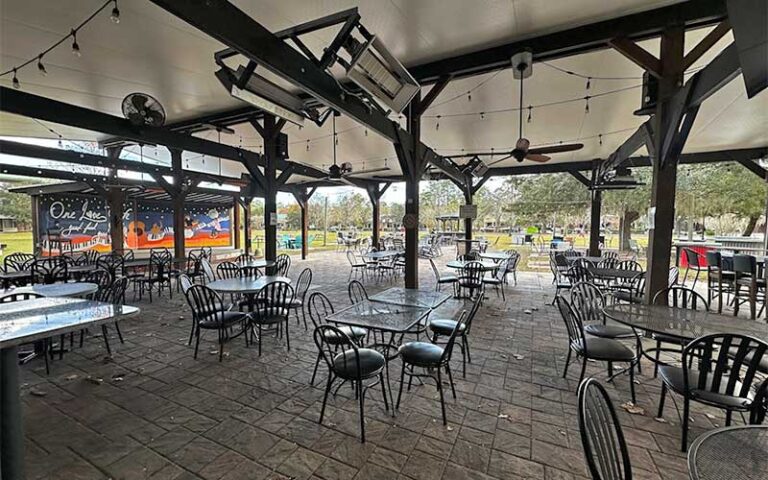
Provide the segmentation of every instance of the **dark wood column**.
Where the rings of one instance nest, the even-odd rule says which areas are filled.
[[[674,106],[670,100],[683,84],[684,28],[677,26],[666,29],[661,37],[660,62],[661,76],[658,81],[658,102],[654,117],[654,127],[653,152],[649,152],[653,163],[653,172],[651,202],[651,208],[655,209],[654,220],[650,234],[648,252],[648,273],[646,293],[646,299],[649,303],[655,294],[668,286],[668,282],[675,213],[675,197],[679,151],[670,155],[665,145],[672,140],[668,135],[676,135],[676,131],[667,128],[673,114]]]
[[[302,260],[306,259],[308,252],[309,212],[309,200],[316,190],[316,187],[309,189],[301,187],[295,187],[291,191],[301,209],[301,236],[302,240],[301,247],[301,254]]]
[[[423,167],[416,153],[410,146],[420,144],[420,136],[421,111],[419,107],[421,95],[417,93],[407,110],[407,122],[408,142],[397,142],[395,147],[402,170],[405,177],[405,215],[403,219],[403,225],[405,229],[405,288],[417,289],[419,285],[418,270],[418,259],[419,209],[419,184],[423,171]]]
[[[473,181],[471,176],[465,174],[465,184],[463,189],[462,187],[465,203],[467,205],[473,205],[473,194],[474,192],[472,186]],[[468,217],[464,219],[465,240],[472,240],[473,236],[473,219]],[[471,246],[469,244],[465,244],[466,251],[468,252],[471,250]]]
[[[252,197],[242,197],[243,215],[244,243],[245,253],[252,254],[252,240],[251,207]]]
[[[109,212],[110,224],[110,237],[113,252],[122,254],[124,249],[124,236],[123,225],[125,194],[121,188],[116,188],[112,187],[107,189],[107,194],[106,198]]]
[[[382,196],[392,183],[386,182],[380,187],[378,182],[374,183],[365,183],[365,188],[372,206],[372,246],[378,248],[380,243],[380,217],[381,215],[380,200]]]
[[[184,208],[186,192],[182,188],[184,180],[182,170],[182,150],[174,149],[170,149],[172,164],[172,168],[174,172],[174,189],[170,190],[166,188],[172,199],[174,230],[174,258],[186,258],[184,228]]]
[[[277,175],[277,168],[279,164],[283,163],[287,156],[287,143],[286,136],[280,133],[285,121],[276,119],[274,115],[265,114],[261,124],[254,120],[250,122],[261,136],[264,143],[264,160],[265,164],[263,176],[264,202],[264,224],[265,236],[264,255],[267,260],[274,260],[277,255],[277,221],[276,196],[284,174],[287,170],[281,173],[279,179]]]
[[[602,192],[599,190],[591,190],[590,228],[589,247],[588,252],[589,256],[595,256],[597,257],[601,255],[600,248],[600,232],[601,220],[602,198]]]
[[[238,250],[241,248],[241,237],[240,233],[241,227],[241,207],[239,201],[235,200],[233,203],[233,219],[234,241],[234,248]]]

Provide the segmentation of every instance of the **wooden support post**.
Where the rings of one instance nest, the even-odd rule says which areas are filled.
[[[251,207],[252,197],[243,197],[243,215],[244,241],[245,253],[252,254],[252,235],[251,212]]]
[[[277,208],[276,197],[279,185],[277,175],[277,165],[284,160],[285,154],[280,147],[279,137],[284,121],[277,121],[274,115],[264,115],[261,126],[254,121],[251,122],[264,139],[264,158],[265,162],[264,173],[264,224],[265,236],[264,255],[267,260],[275,260],[277,253]]]
[[[372,206],[372,233],[371,242],[373,247],[379,248],[380,240],[380,215],[381,211],[380,206],[380,200],[385,191],[386,191],[392,183],[387,182],[380,188],[378,183],[365,183],[365,188]]]
[[[234,248],[238,251],[241,247],[241,232],[240,234],[241,226],[241,218],[240,211],[241,209],[240,204],[236,199],[233,204],[233,219],[234,241]]]
[[[185,214],[184,216],[185,192],[181,188],[183,182],[182,169],[182,150],[174,149],[169,149],[171,154],[172,166],[174,173],[175,180],[174,187],[178,190],[174,192],[167,192],[172,196],[171,200],[173,211],[174,237],[174,258],[186,258],[185,244],[184,227]]]
[[[684,29],[678,25],[665,29],[661,38],[660,60],[662,76],[659,81],[658,90],[659,97],[654,118],[654,152],[649,152],[653,163],[653,174],[651,200],[651,207],[654,211],[652,228],[650,232],[648,255],[648,275],[645,299],[651,303],[655,294],[668,286],[668,282],[675,213],[675,195],[679,155],[665,155],[664,145],[669,142],[667,135],[677,134],[674,129],[671,133],[667,128],[674,106],[670,100],[682,85],[683,79],[684,51]]]
[[[309,200],[316,190],[316,187],[309,189],[299,187],[292,190],[293,195],[300,207],[301,211],[301,256],[302,260],[306,260],[308,253],[309,216]]]
[[[418,263],[419,224],[420,182],[423,170],[421,159],[414,151],[403,148],[403,143],[395,144],[401,168],[405,176],[405,215],[403,219],[403,223],[405,230],[405,288],[418,289],[419,284]],[[407,111],[407,130],[411,138],[411,145],[418,145],[420,141],[420,130],[421,115],[419,115],[421,95],[417,94],[411,102]]]
[[[464,219],[465,235],[465,240],[472,240],[473,236],[473,219],[468,217]],[[463,189],[464,196],[466,205],[473,205],[473,195],[471,187],[471,178],[466,179],[469,183],[469,187]],[[467,252],[471,250],[469,242],[465,246]]]
[[[591,190],[591,196],[590,231],[588,256],[594,256],[598,257],[601,255],[600,248],[600,231],[601,221],[602,193],[600,190]]]
[[[124,191],[120,188],[108,188],[106,198],[109,212],[110,224],[109,222],[112,252],[122,254],[124,250],[124,236],[123,223],[125,195]]]

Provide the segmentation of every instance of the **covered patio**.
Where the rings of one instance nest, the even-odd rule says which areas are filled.
[[[762,424],[768,411],[768,326],[765,319],[768,231],[760,247],[673,244],[678,165],[730,162],[768,181],[767,95],[766,2],[757,0],[565,2],[470,6],[463,2],[286,4],[270,2],[152,0],[132,3],[109,1],[86,7],[79,3],[4,2],[0,78],[0,175],[67,182],[17,189],[33,197],[34,250],[3,261],[0,314],[2,478],[411,479],[601,478],[607,468],[635,478],[699,478],[696,456],[707,435],[726,425]],[[500,177],[570,174],[589,192],[589,247],[580,252],[554,238],[543,255],[551,273],[518,272],[519,252],[496,249],[477,238],[475,195]],[[336,252],[309,252],[310,200],[315,191],[360,188],[371,202],[371,237],[341,242]],[[647,261],[602,246],[601,219],[604,192],[637,188],[633,169],[652,170]],[[430,233],[421,229],[420,184],[447,179],[463,194],[460,212],[441,217],[452,225]],[[404,183],[403,238],[384,242],[381,227],[381,199],[394,183]],[[300,233],[288,242],[278,234],[277,194],[291,194],[301,209]],[[761,464],[733,457],[735,471],[750,478],[768,457],[768,433],[761,435],[740,453],[764,458]],[[701,388],[729,397],[699,402],[688,388],[689,352],[700,352]],[[255,248],[251,203],[263,197],[263,250]],[[67,214],[50,206],[69,194],[99,202],[98,210],[79,203]],[[94,224],[103,224],[94,240],[74,241]],[[281,242],[300,248],[299,256],[277,255]],[[707,373],[725,378],[725,388],[705,381]],[[34,346],[20,366],[18,350]]]

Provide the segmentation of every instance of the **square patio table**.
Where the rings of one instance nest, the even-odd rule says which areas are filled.
[[[393,287],[369,297],[371,301],[405,306],[422,307],[433,309],[438,307],[452,297],[448,294],[432,290],[408,289],[400,287]]]
[[[89,326],[101,325],[123,317],[137,315],[140,311],[137,307],[117,305],[87,300],[56,297],[15,302],[0,305],[0,405],[0,462],[3,479],[24,479],[24,450],[23,415],[19,391],[19,370],[17,352],[18,345],[29,343],[57,335],[76,331]]]

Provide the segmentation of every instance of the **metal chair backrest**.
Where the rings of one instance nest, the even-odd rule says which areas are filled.
[[[668,276],[668,286],[673,286],[677,284],[679,279],[679,268],[677,267],[670,267],[669,273]]]
[[[554,253],[554,255],[551,255],[554,260],[555,264],[557,267],[566,268],[570,266],[570,264],[567,257],[562,253]]]
[[[166,280],[172,268],[171,257],[162,254],[150,255],[149,268],[149,278],[158,281]]]
[[[706,259],[708,270],[710,273],[722,271],[722,254],[717,251],[706,251]]]
[[[668,287],[656,293],[653,299],[653,304],[662,305],[666,305],[675,308],[709,311],[709,305],[705,298],[693,290],[682,286]]]
[[[326,324],[326,318],[330,315],[334,313],[334,308],[329,298],[321,292],[314,292],[309,297],[307,304],[307,308],[310,318],[310,319],[315,327]]]
[[[700,267],[700,263],[699,254],[693,250],[689,248],[683,248],[683,254],[688,265],[690,267],[696,268]]]
[[[511,272],[516,270],[518,264],[521,257],[519,253],[515,252],[509,257],[509,258],[506,269],[507,272]]]
[[[563,252],[562,253],[565,257],[569,258],[573,258],[582,256],[582,253],[578,251],[571,249],[570,249]]]
[[[352,266],[360,265],[360,262],[358,262],[357,258],[353,251],[351,250],[347,250],[346,253],[346,257],[351,267]]]
[[[620,268],[619,266],[620,262],[619,262],[618,258],[612,257],[604,257],[597,265],[598,268],[604,268],[609,269]],[[585,258],[580,260],[586,260]]]
[[[450,362],[452,354],[456,339],[459,334],[461,330],[466,328],[467,315],[467,311],[463,310],[460,315],[458,320],[446,344],[443,349],[443,352],[441,356],[440,363],[444,365]]]
[[[571,287],[570,298],[571,304],[575,313],[580,317],[582,323],[605,323],[605,318],[603,312],[605,305],[605,298],[597,286],[591,283],[585,282],[577,282]]]
[[[242,276],[242,272],[240,267],[236,264],[232,262],[223,262],[216,266],[216,271],[219,279],[229,279],[238,278]]]
[[[602,261],[597,265],[589,259],[581,257],[578,257],[574,262],[573,260],[573,265],[576,265],[581,266],[585,268],[593,268],[597,266],[599,266],[603,263]],[[609,266],[601,266],[601,268],[612,268]],[[611,261],[608,259],[604,259],[606,260]]]
[[[688,343],[683,350],[682,361],[683,365],[685,392],[707,392],[738,397],[746,400],[751,398],[753,387],[764,380],[756,377],[763,359],[768,357],[768,343],[757,338],[749,336],[734,334],[717,333],[700,337]],[[689,375],[692,369],[697,371],[697,377]]]
[[[101,256],[97,250],[87,250],[82,252],[80,256],[77,260],[77,265],[92,265],[96,264],[98,259]]]
[[[438,269],[433,259],[430,256],[429,260],[431,268],[434,274],[437,281],[439,281],[441,277]]]
[[[184,274],[181,274],[178,279],[183,293],[186,295],[187,291],[193,286],[193,283],[188,275]]]
[[[636,261],[632,260],[625,260],[620,262],[616,266],[616,268],[627,271],[642,272],[643,270],[641,264]]]
[[[466,325],[465,330],[465,334],[469,336],[473,322],[473,321],[482,303],[483,297],[481,294],[476,295],[465,321]]]
[[[212,247],[202,247],[201,250],[204,258],[205,258],[210,261],[213,261],[213,256]]]
[[[482,263],[477,261],[469,261],[468,263],[464,264],[460,271],[459,279],[463,287],[472,286],[481,286],[485,270]]]
[[[341,371],[350,372],[349,364],[351,363],[355,368],[356,373],[355,378],[362,379],[362,374],[359,350],[357,345],[341,330],[337,327],[329,324],[324,324],[316,327],[313,334],[314,340],[318,350],[326,363],[330,371],[336,372]],[[337,362],[342,362],[338,366]]]
[[[576,264],[568,270],[566,275],[570,278],[572,283],[579,282],[586,282],[593,283],[593,275],[587,268],[582,265]]]
[[[587,355],[587,345],[585,341],[585,336],[582,323],[578,315],[574,312],[573,308],[566,298],[560,295],[558,295],[555,299],[558,308],[562,319],[566,326],[569,339],[569,346],[581,349]]]
[[[254,256],[249,253],[242,253],[237,257],[236,262],[237,264],[241,265],[255,259],[255,256]]]
[[[285,254],[279,254],[276,259],[276,274],[282,276],[287,276],[291,265],[291,259],[289,255]]]
[[[210,263],[208,259],[204,258],[200,258],[200,265],[204,275],[207,282],[215,281],[215,274],[213,268]]]
[[[97,267],[102,268],[110,272],[113,278],[124,273],[124,257],[118,253],[111,253],[99,256],[96,262]]]
[[[603,257],[608,258],[614,259],[618,260],[619,256],[618,252],[616,251],[606,251],[604,252],[603,253]]]
[[[296,283],[296,297],[304,301],[308,291],[311,285],[312,279],[312,272],[310,268],[305,268],[300,274],[298,279]]]
[[[369,298],[366,290],[362,283],[356,280],[352,280],[348,286],[348,294],[350,301],[353,305],[368,299]]]
[[[646,276],[645,276],[644,272],[640,272],[629,280],[629,285],[631,285],[630,295],[635,298],[640,298],[644,297]]]
[[[257,293],[257,316],[272,317],[279,316],[288,318],[290,302],[295,298],[295,292],[293,288],[289,283],[281,281],[268,283]]]
[[[205,258],[205,256],[201,250],[192,250],[187,254],[186,270],[193,275],[199,275],[201,271],[201,260]]]
[[[95,294],[93,299],[98,301],[120,305],[124,304],[125,300],[125,294],[128,284],[128,279],[124,277],[116,280],[110,285],[100,290]]]
[[[205,318],[207,321],[214,322],[221,328],[224,324],[225,316],[224,312],[221,308],[223,301],[220,295],[215,291],[205,285],[194,284],[190,287],[185,294],[188,302],[193,312],[193,317],[199,320]]]
[[[10,303],[19,301],[30,300],[34,299],[45,298],[44,296],[36,293],[29,292],[27,293],[11,293],[7,295],[0,296],[0,304],[5,303]]]
[[[510,262],[510,258],[502,260],[499,264],[498,268],[494,272],[494,278],[497,280],[502,281],[508,270],[508,266]]]
[[[106,269],[101,267],[97,267],[97,269],[92,271],[87,274],[84,280],[86,282],[94,283],[98,285],[100,290],[107,288],[111,286],[114,278],[110,271]]]
[[[124,262],[129,261],[135,260],[135,254],[133,250],[125,250],[122,255],[123,259]]]
[[[171,251],[164,247],[162,248],[151,248],[150,251],[150,258],[154,257],[167,258],[172,258],[172,256]]]
[[[581,383],[578,392],[578,421],[582,445],[589,470],[592,478],[596,480],[632,480],[632,475],[630,459],[627,446],[619,420],[610,398],[602,385],[592,378],[588,378]]]
[[[4,272],[15,271],[22,271],[30,268],[31,264],[35,259],[35,255],[18,252],[9,255],[4,258]]]
[[[733,269],[737,280],[741,278],[751,278],[756,279],[757,265],[756,258],[751,255],[734,255],[733,260]]]
[[[35,259],[31,264],[31,269],[32,283],[52,284],[60,281],[65,283],[68,278],[68,263],[61,257],[48,257]]]

